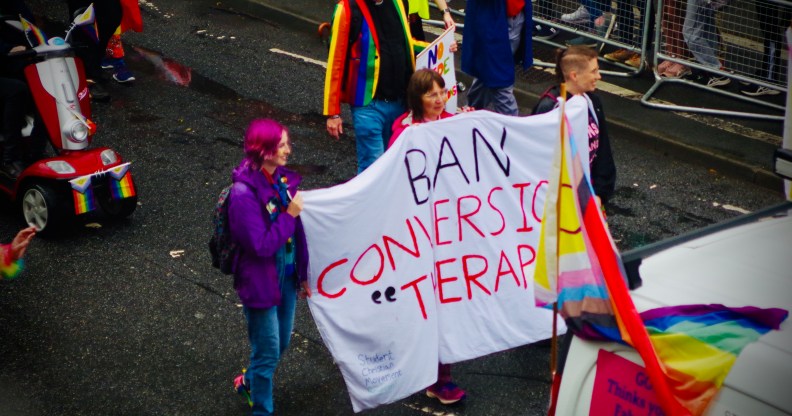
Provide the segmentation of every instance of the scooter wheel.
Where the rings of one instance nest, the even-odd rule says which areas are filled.
[[[41,235],[51,235],[62,229],[66,222],[65,208],[59,200],[57,193],[48,185],[40,183],[34,183],[25,186],[21,193],[22,197],[20,201],[21,209],[24,220],[28,225],[36,227]]]
[[[119,220],[130,216],[135,210],[137,206],[137,196],[134,196],[118,200],[107,197],[109,198],[100,199],[99,203],[104,213],[110,218],[114,220]]]

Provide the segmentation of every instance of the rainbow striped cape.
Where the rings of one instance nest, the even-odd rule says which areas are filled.
[[[537,306],[551,307],[555,302],[571,333],[584,339],[618,342],[633,346],[642,358],[653,387],[666,415],[701,415],[717,392],[741,350],[771,329],[777,329],[789,313],[782,309],[728,308],[722,305],[689,305],[655,309],[639,315],[627,289],[624,267],[594,196],[593,189],[584,171],[580,155],[576,153],[573,138],[569,133],[561,103],[560,142],[549,179],[535,272],[535,294]]]

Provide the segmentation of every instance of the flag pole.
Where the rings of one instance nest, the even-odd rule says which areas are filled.
[[[559,118],[559,144],[561,147],[561,153],[563,158],[563,149],[565,145],[565,122],[566,87],[565,83],[560,83],[559,103],[560,107]],[[550,366],[551,372],[551,376],[555,377],[557,361],[557,349],[558,345],[557,338],[557,325],[558,303],[554,301],[553,306],[553,310],[551,352],[551,361]],[[560,202],[561,198],[557,198],[556,203],[556,218],[560,218]],[[556,253],[559,252],[560,239],[556,239]],[[555,270],[558,270],[558,256],[555,257],[556,266]]]
[[[560,387],[560,376],[557,372],[558,348],[557,320],[558,312],[558,301],[553,302],[552,331],[551,344],[550,369],[551,379],[550,405],[548,409],[548,416],[554,416]],[[563,148],[565,145],[565,122],[566,87],[565,83],[560,83],[559,104],[560,108],[559,117],[559,144],[561,147],[561,154],[563,159]],[[561,199],[560,194],[555,203],[556,218],[560,218],[560,203]],[[560,239],[556,238],[556,248],[555,253],[559,252],[559,244]],[[555,256],[556,265],[555,270],[558,270],[558,256]]]

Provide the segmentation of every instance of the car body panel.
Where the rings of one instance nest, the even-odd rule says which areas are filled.
[[[636,307],[639,312],[659,307],[689,304],[721,304],[732,307],[751,306],[792,310],[792,215],[781,215],[730,228],[688,241],[645,258],[640,269],[643,286],[631,292]],[[704,414],[721,416],[776,415],[792,415],[792,329],[788,318],[782,325],[780,331],[771,331],[743,349],[719,391]],[[574,337],[567,356],[555,415],[588,415],[596,372],[597,357],[600,349],[611,351],[642,366],[641,358],[632,348],[614,343],[584,341]]]

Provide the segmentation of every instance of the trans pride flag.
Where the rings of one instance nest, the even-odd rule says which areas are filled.
[[[92,2],[86,9],[83,13],[74,20],[72,28],[77,26],[81,27],[84,32],[95,42],[99,42],[98,28],[95,19],[95,13],[94,8]]]
[[[728,308],[722,305],[689,305],[655,309],[644,313],[639,316],[627,289],[624,268],[594,197],[593,189],[584,172],[580,154],[576,153],[573,139],[568,133],[561,103],[561,138],[550,176],[534,276],[536,305],[547,307],[556,303],[571,332],[584,339],[620,342],[634,347],[643,360],[655,392],[667,415],[700,415],[720,388],[737,356],[743,348],[771,329],[777,329],[789,313],[782,309]]]
[[[110,193],[114,199],[122,199],[134,196],[136,192],[131,176],[131,172],[129,172],[130,163],[125,163],[113,168],[108,171],[110,178]]]
[[[72,192],[74,201],[75,214],[78,215],[94,210],[96,206],[92,188],[91,185],[91,175],[88,175],[76,178],[69,181],[72,188]]]

